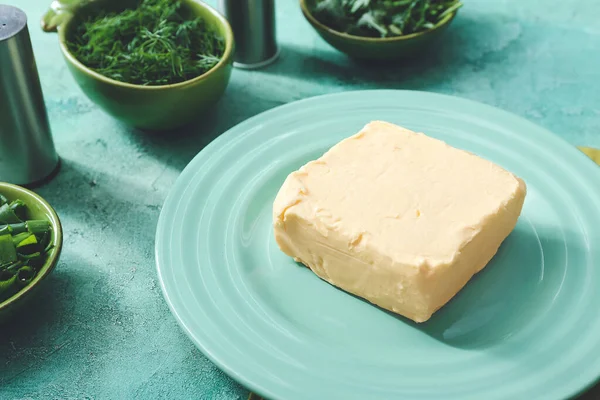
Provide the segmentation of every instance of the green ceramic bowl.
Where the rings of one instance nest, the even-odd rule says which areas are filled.
[[[456,15],[457,11],[449,14],[444,18],[433,28],[427,31],[403,36],[384,38],[375,38],[352,35],[340,32],[330,28],[317,20],[310,11],[315,4],[315,0],[300,0],[301,9],[305,17],[321,37],[333,47],[353,58],[368,60],[396,60],[416,56],[426,50],[432,44],[437,41],[448,27]]]
[[[170,85],[148,86],[129,84],[110,79],[88,68],[77,60],[68,50],[66,42],[74,30],[81,15],[103,9],[116,10],[124,8],[131,0],[94,0],[82,6],[79,0],[61,0],[53,3],[52,8],[42,19],[42,28],[46,31],[58,31],[60,46],[68,67],[76,81],[87,96],[109,114],[128,125],[147,130],[165,130],[179,127],[197,118],[215,105],[224,92],[228,84],[232,69],[234,46],[233,32],[225,18],[212,8],[202,2],[191,0],[182,0],[185,10],[191,14],[202,18],[225,39],[226,47],[222,60],[213,68],[205,74],[184,82]]]
[[[28,210],[30,219],[45,219],[49,221],[52,227],[52,240],[53,248],[49,251],[47,260],[30,284],[14,295],[6,300],[0,303],[0,323],[9,318],[16,311],[26,304],[45,278],[52,272],[58,262],[62,247],[62,227],[58,216],[54,210],[43,198],[31,191],[22,187],[2,182],[0,182],[0,194],[4,195],[10,201],[17,199],[21,199],[26,203]]]

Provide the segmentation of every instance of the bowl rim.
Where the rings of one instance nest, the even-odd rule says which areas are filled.
[[[302,12],[306,19],[315,27],[325,31],[330,34],[343,39],[359,41],[367,43],[385,43],[398,42],[412,39],[429,34],[448,24],[453,20],[457,13],[458,9],[448,14],[431,29],[424,31],[405,35],[381,38],[354,35],[338,31],[327,26],[316,19],[310,11],[308,7],[307,0],[299,0]]]
[[[148,91],[162,90],[172,88],[180,88],[195,84],[208,78],[218,70],[231,61],[233,57],[234,45],[234,35],[231,27],[227,20],[217,11],[212,7],[202,1],[194,0],[182,0],[183,3],[193,3],[203,8],[212,14],[225,30],[225,50],[221,59],[213,68],[198,76],[181,82],[164,85],[143,85],[124,82],[109,78],[93,70],[82,63],[70,52],[66,43],[65,33],[68,29],[76,13],[71,15],[62,23],[57,28],[59,39],[59,45],[64,56],[73,66],[95,79],[114,86],[125,88]]]
[[[24,194],[29,197],[33,198],[44,210],[51,224],[54,233],[52,242],[54,246],[48,258],[38,273],[30,283],[12,296],[0,303],[0,311],[4,311],[26,296],[32,290],[45,278],[53,271],[57,264],[62,249],[63,241],[63,234],[61,222],[56,212],[50,204],[38,194],[21,186],[4,182],[0,182],[0,194],[4,188],[15,192]]]

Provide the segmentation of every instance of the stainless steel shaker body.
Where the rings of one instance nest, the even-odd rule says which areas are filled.
[[[219,8],[231,25],[234,34],[236,45],[234,60],[234,66],[248,69],[259,68],[267,65],[276,60],[279,51],[276,40],[275,9],[275,0],[219,0]]]
[[[52,138],[45,105],[27,25],[26,14],[18,8],[0,4],[0,181],[24,185],[38,182],[49,176],[56,168],[59,161]]]

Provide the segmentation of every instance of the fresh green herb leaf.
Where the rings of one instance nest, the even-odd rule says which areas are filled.
[[[140,0],[136,8],[124,10],[118,13],[104,12],[89,16],[80,22],[68,44],[68,48],[75,57],[85,65],[108,78],[133,84],[148,85],[166,85],[185,81],[204,74],[218,63],[224,54],[224,40],[201,18],[187,19],[180,0]]]
[[[407,35],[433,29],[442,19],[462,6],[461,1],[457,0],[315,0],[312,12],[316,19],[335,30],[353,35],[371,37],[389,37]]]

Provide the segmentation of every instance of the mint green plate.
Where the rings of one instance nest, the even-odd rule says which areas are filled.
[[[199,153],[180,176],[167,199],[159,220],[156,239],[157,269],[165,297],[179,324],[202,352],[235,379],[265,397],[288,400],[323,399],[479,399],[564,399],[590,387],[600,373],[600,169],[578,150],[542,128],[504,111],[463,99],[430,93],[382,90],[342,93],[291,103],[249,119],[225,133]],[[490,159],[526,179],[529,192],[520,221],[491,263],[427,323],[419,325],[383,311],[326,283],[279,251],[273,237],[271,222],[272,201],[287,174],[320,155],[339,140],[358,131],[366,123],[379,118],[423,132]]]

